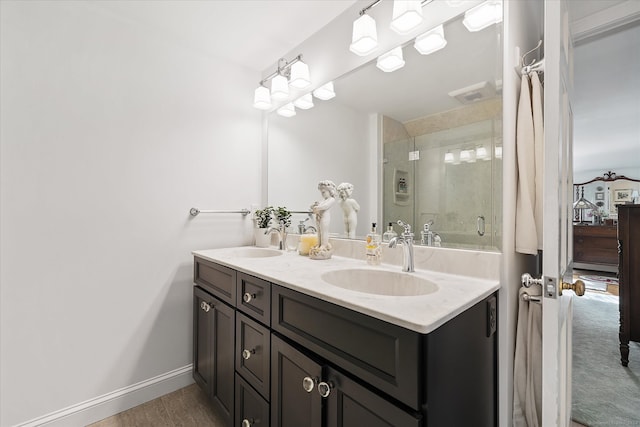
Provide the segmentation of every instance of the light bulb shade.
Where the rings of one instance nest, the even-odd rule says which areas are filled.
[[[297,99],[293,102],[294,106],[301,109],[309,109],[313,107],[314,106],[313,101],[313,99],[311,93],[308,93]]]
[[[333,82],[329,82],[325,84],[318,88],[313,91],[313,95],[317,98],[323,100],[328,100],[334,98],[336,95],[334,90],[334,86]]]
[[[489,160],[488,152],[484,146],[478,146],[475,151],[475,155],[477,159]]]
[[[309,70],[309,68],[307,64],[301,61],[296,61],[291,67],[291,72],[289,84],[291,86],[299,89],[303,89],[307,87],[311,84]]]
[[[403,59],[402,47],[397,47],[377,58],[377,62],[376,66],[380,69],[385,72],[392,72],[401,68],[405,65],[405,61]]]
[[[352,41],[350,47],[350,51],[360,56],[365,56],[374,51],[377,46],[377,33],[375,20],[371,17],[363,13],[353,24]]]
[[[446,163],[450,164],[454,162],[454,154],[449,151],[445,154],[444,159],[444,163]]]
[[[287,78],[281,75],[277,75],[272,79],[271,86],[271,97],[275,100],[283,100],[288,98],[289,94],[289,90]]]
[[[463,162],[469,162],[471,159],[471,151],[465,149],[460,152],[460,161]]]
[[[490,0],[484,2],[473,8],[465,12],[465,16],[463,20],[464,26],[471,32],[479,31],[492,25],[501,22],[503,18],[502,7],[502,0]]]
[[[502,146],[496,146],[494,150],[496,160],[497,159],[502,159],[503,151]]]
[[[277,114],[282,116],[285,117],[292,117],[296,115],[295,107],[292,103],[288,103],[283,106],[277,109]]]
[[[439,50],[446,46],[447,42],[444,36],[444,32],[443,25],[439,25],[439,26],[422,34],[415,39],[414,46],[417,51],[421,54],[425,55],[430,54]]]
[[[421,23],[423,19],[421,0],[395,0],[393,7],[393,15],[390,27],[392,30],[401,35],[407,34]]]
[[[265,110],[269,110],[272,106],[271,99],[269,89],[263,86],[259,86],[254,93],[254,101],[253,106],[258,109]]]

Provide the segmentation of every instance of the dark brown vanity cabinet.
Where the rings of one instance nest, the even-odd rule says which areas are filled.
[[[207,261],[196,257],[194,299],[194,378],[225,416],[225,426],[315,427],[382,426],[412,427],[463,426],[496,426],[497,371],[496,352],[496,296],[491,295],[428,334],[421,334]],[[217,298],[219,294],[233,303],[228,305]]]
[[[194,287],[193,323],[194,327],[193,348],[193,378],[208,395],[220,414],[230,426],[233,420],[234,398],[234,352],[235,310],[199,287]]]
[[[411,414],[366,388],[320,359],[303,353],[273,334],[272,341],[272,372],[273,378],[271,412],[271,425],[286,427],[336,427],[349,426],[386,427],[390,426],[407,427],[417,427],[422,425],[419,414]]]

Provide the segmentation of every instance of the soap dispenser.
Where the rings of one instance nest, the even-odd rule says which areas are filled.
[[[383,234],[382,239],[383,242],[389,242],[392,238],[397,237],[397,233],[393,230],[393,226],[392,221],[388,223],[387,231]]]
[[[379,265],[381,262],[382,252],[380,235],[377,232],[376,227],[376,223],[372,223],[371,232],[367,234],[366,239],[366,255],[367,263],[371,265]]]

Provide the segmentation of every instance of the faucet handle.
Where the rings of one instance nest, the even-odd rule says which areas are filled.
[[[411,225],[406,223],[401,220],[398,220],[396,223],[404,228],[404,234],[410,234],[411,232]]]

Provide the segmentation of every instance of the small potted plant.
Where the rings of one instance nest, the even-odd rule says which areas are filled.
[[[256,246],[261,247],[268,247],[270,243],[271,239],[271,235],[265,234],[268,227],[273,217],[274,212],[274,208],[272,206],[268,206],[263,209],[259,209],[255,211],[254,216],[256,223],[255,236]]]
[[[272,212],[274,212],[275,218],[278,224],[278,227],[283,221],[285,229],[291,225],[291,212],[284,207],[278,207]]]

